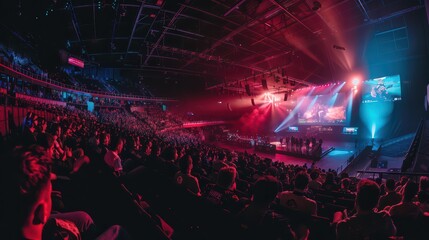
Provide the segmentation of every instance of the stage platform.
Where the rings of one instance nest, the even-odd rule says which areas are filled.
[[[355,154],[356,151],[354,142],[339,142],[327,141],[323,143],[323,152],[332,147],[336,148],[327,155],[320,160],[316,162],[316,166],[325,169],[333,169],[339,171],[346,166],[348,158]],[[308,159],[291,156],[286,155],[277,153],[273,154],[269,154],[256,151],[253,149],[248,149],[242,148],[235,146],[231,146],[227,144],[219,142],[211,142],[210,144],[220,147],[235,151],[242,152],[246,151],[249,153],[255,153],[261,156],[261,157],[273,159],[273,161],[279,161],[284,162],[288,164],[300,165],[304,165],[306,162],[309,167],[313,161]],[[283,147],[279,146],[280,150]]]

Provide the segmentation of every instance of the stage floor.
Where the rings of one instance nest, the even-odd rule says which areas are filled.
[[[316,166],[326,170],[333,169],[337,171],[341,171],[346,165],[347,159],[355,153],[355,144],[350,142],[337,142],[327,141],[323,143],[323,151],[325,151],[331,147],[335,147],[335,150],[331,152],[326,156],[320,160],[316,162]],[[304,165],[306,162],[309,167],[313,161],[306,159],[275,153],[277,154],[271,154],[256,152],[252,149],[246,149],[234,146],[232,146],[219,142],[212,142],[211,144],[224,148],[240,152],[244,152],[245,150],[250,153],[256,153],[260,156],[266,158],[270,158],[275,161],[279,161],[284,162],[288,164],[300,165]]]

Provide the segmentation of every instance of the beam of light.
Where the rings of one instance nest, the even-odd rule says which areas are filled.
[[[283,34],[285,40],[286,38],[290,44],[297,49],[298,49],[301,51],[311,59],[317,63],[313,66],[319,65],[323,65],[324,64],[322,60],[312,51],[307,47],[309,46],[304,43],[308,42],[303,38],[297,35],[292,35],[292,33],[288,33],[286,30]]]
[[[346,113],[347,114],[346,121],[347,119],[348,123],[350,123],[352,114],[352,108],[354,96],[354,92],[352,91],[351,90],[348,98],[347,110]]]
[[[336,86],[334,90],[333,89],[333,93],[337,93],[341,91],[341,90],[344,86],[346,83],[347,82],[343,82],[337,85]]]
[[[267,104],[265,107],[261,105],[260,107],[256,108],[253,109],[250,113],[246,113],[242,116],[240,118],[238,123],[239,125],[238,126],[241,131],[246,132],[253,134],[257,134],[259,130],[263,128],[266,122],[269,115],[268,113],[271,111],[271,104]]]
[[[307,94],[307,95],[301,98],[295,107],[289,114],[286,118],[286,119],[282,121],[279,126],[278,125],[274,131],[276,133],[284,129],[286,124],[290,121],[292,120],[299,110],[306,97],[310,96],[313,92],[315,89],[315,87],[313,87]]]
[[[290,121],[291,121],[296,114],[297,114],[298,110],[304,101],[305,96],[302,98],[301,98],[297,105],[295,107],[289,114],[283,122],[276,128],[274,132],[276,132],[276,133],[284,129],[285,125]]]
[[[361,121],[365,124],[367,131],[368,136],[375,137],[375,131],[377,131],[377,138],[383,138],[383,130],[382,130],[389,121],[394,107],[393,102],[378,102],[376,103],[362,103],[360,107],[360,115]],[[374,125],[374,131],[372,130]]]
[[[338,96],[338,91],[337,93],[333,93],[333,95],[330,99],[328,103],[328,107],[331,108],[333,107],[335,103]]]
[[[305,111],[306,112],[310,110],[311,108],[312,110],[312,108],[315,104],[316,103],[319,96],[320,95],[316,95],[310,103]]]
[[[345,84],[345,82],[341,82],[343,83],[337,85],[333,90],[332,92],[333,96],[331,98],[328,103],[329,108],[330,108],[334,106],[340,91],[344,86]]]

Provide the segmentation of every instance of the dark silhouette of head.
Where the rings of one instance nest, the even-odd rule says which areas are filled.
[[[1,232],[7,236],[15,236],[16,238],[35,239],[41,239],[42,230],[50,214],[52,205],[51,198],[51,194],[52,188],[50,179],[51,167],[51,159],[48,155],[45,148],[37,145],[33,145],[25,148],[19,148],[7,157],[8,166],[2,169],[2,177],[8,181],[2,181],[4,193],[3,198],[4,201],[1,207],[3,216],[9,216],[8,222],[10,227]]]
[[[377,206],[380,193],[380,189],[378,185],[378,184],[371,180],[367,179],[363,179],[358,183],[357,190],[356,204],[358,208],[358,210],[365,211],[371,211]]]
[[[394,179],[387,179],[386,182],[386,184],[385,184],[388,191],[394,191],[395,189],[395,185],[396,183]]]
[[[226,166],[228,167],[222,167],[219,171],[218,175],[217,184],[221,187],[227,189],[232,189],[235,183],[235,180],[237,173],[235,168],[234,167],[230,167]]]
[[[412,181],[408,181],[406,185],[405,186],[403,194],[403,202],[411,202],[416,195],[418,191],[418,184]]]
[[[300,171],[302,172],[297,173],[295,177],[295,180],[294,185],[296,189],[304,191],[307,187],[309,182],[309,178],[308,174],[304,171]]]
[[[277,179],[275,177],[271,176],[261,176],[256,182],[254,186],[253,193],[253,201],[258,204],[270,204],[275,198],[279,191],[279,183]]]

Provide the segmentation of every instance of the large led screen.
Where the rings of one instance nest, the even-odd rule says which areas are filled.
[[[362,91],[362,103],[384,102],[389,101],[396,101],[401,100],[401,84],[399,74],[394,76],[389,76],[371,79],[363,82]]]

